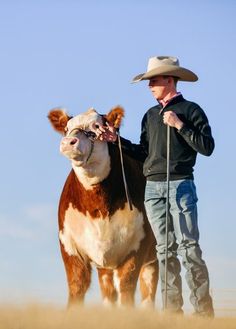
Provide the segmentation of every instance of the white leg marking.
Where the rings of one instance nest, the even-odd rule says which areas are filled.
[[[102,277],[102,283],[105,287],[107,285],[108,281],[108,275],[106,274],[105,273]]]
[[[121,299],[120,284],[120,279],[118,275],[118,271],[116,270],[114,270],[113,278],[115,289],[116,287],[117,295],[117,305],[120,306],[121,306]]]
[[[103,300],[103,306],[107,308],[111,308],[113,305],[113,304],[106,296]]]
[[[145,267],[143,272],[142,273],[142,278],[144,281],[146,285],[148,290],[148,294],[147,298],[142,301],[141,306],[142,307],[144,308],[153,307],[154,305],[153,301],[151,300],[152,286],[152,280],[155,269],[152,267],[149,266]]]

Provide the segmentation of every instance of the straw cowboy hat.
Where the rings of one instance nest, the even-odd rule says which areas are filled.
[[[151,57],[148,62],[147,72],[138,75],[133,78],[132,82],[138,82],[144,80],[148,80],[152,78],[153,77],[160,75],[171,76],[179,78],[179,80],[184,81],[189,81],[194,82],[198,80],[198,78],[196,74],[189,70],[179,66],[179,61],[176,57],[168,56],[158,56],[156,57]]]

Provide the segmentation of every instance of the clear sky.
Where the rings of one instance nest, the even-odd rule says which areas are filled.
[[[209,270],[212,289],[236,289],[235,277],[236,271],[235,246],[236,218],[234,206],[236,202],[235,181],[236,156],[235,151],[235,131],[236,115],[234,96],[236,92],[235,76],[236,50],[235,29],[236,0],[161,1],[157,0],[82,1],[78,0],[0,0],[0,60],[1,98],[0,109],[1,127],[0,131],[1,147],[0,196],[0,302],[18,302],[30,300],[65,304],[67,294],[64,270],[59,251],[57,235],[57,206],[63,184],[70,169],[69,161],[59,154],[60,135],[53,131],[47,119],[48,110],[57,106],[66,107],[72,116],[84,111],[93,106],[101,113],[105,113],[118,103],[126,109],[126,115],[120,134],[135,142],[139,141],[141,119],[147,109],[156,104],[147,87],[147,81],[131,85],[130,80],[136,75],[146,71],[148,57],[158,55],[171,55],[179,57],[181,65],[195,72],[200,77],[197,83],[179,83],[178,88],[187,99],[197,102],[206,112],[211,125],[216,144],[215,153],[210,157],[199,156],[195,171],[195,178],[199,199],[199,224],[201,235],[200,241]],[[100,299],[95,275],[89,296],[90,301]]]

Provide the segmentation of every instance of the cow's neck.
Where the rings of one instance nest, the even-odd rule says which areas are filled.
[[[97,161],[90,162],[84,166],[77,166],[76,163],[72,163],[72,167],[78,179],[82,184],[84,188],[88,190],[93,188],[93,186],[101,182],[106,178],[107,178],[110,172],[111,168],[111,162],[110,157],[108,154],[106,161],[102,161],[96,162]]]

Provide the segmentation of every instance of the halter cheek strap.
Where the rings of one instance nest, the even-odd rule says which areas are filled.
[[[90,140],[91,144],[90,152],[86,161],[86,163],[87,163],[91,156],[93,152],[94,148],[94,142],[96,138],[96,134],[95,133],[91,131],[87,131],[82,129],[79,130]]]
[[[80,132],[84,134],[90,141],[91,142],[91,146],[89,154],[87,159],[86,162],[87,163],[91,156],[93,152],[94,148],[94,142],[96,138],[96,134],[92,131],[87,131],[81,128],[75,128],[70,131],[70,135],[74,130],[75,132],[75,130]]]
[[[93,152],[94,148],[94,141],[90,139],[91,143],[91,145],[90,152],[86,161],[86,163],[87,163],[91,156]]]

